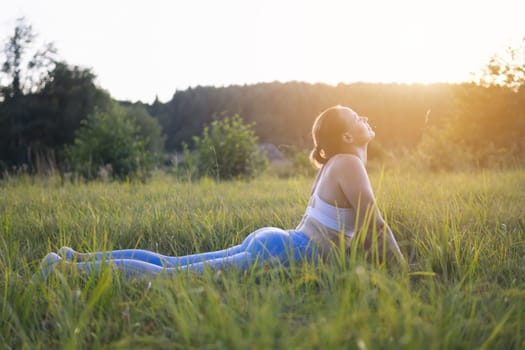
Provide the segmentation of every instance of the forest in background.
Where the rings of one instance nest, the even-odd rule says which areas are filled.
[[[426,121],[437,122],[455,113],[454,86],[445,84],[425,85],[382,84],[363,83],[341,84],[336,86],[298,82],[273,82],[252,85],[221,87],[210,87],[200,86],[175,93],[171,100],[166,103],[155,102],[151,105],[143,105],[160,123],[167,136],[166,149],[170,151],[180,148],[181,142],[191,142],[191,136],[202,130],[202,125],[223,114],[240,114],[247,122],[255,122],[255,128],[261,141],[278,145],[289,145],[299,147],[309,147],[311,143],[311,127],[314,119],[324,109],[337,104],[349,106],[362,115],[369,116],[371,125],[376,129],[379,142],[387,147],[413,147],[420,141]]]
[[[255,128],[261,142],[274,144],[281,148],[306,149],[311,147],[311,125],[316,116],[327,107],[338,104],[349,106],[361,114],[369,117],[369,122],[376,131],[376,141],[372,148],[372,157],[387,153],[399,154],[420,153],[431,161],[433,167],[451,168],[455,156],[475,162],[479,166],[490,166],[492,157],[523,159],[525,148],[525,85],[515,89],[503,86],[468,83],[462,84],[382,84],[364,83],[342,84],[335,86],[297,82],[274,82],[253,85],[222,87],[198,87],[176,92],[168,103],[155,102],[151,105],[143,105],[159,122],[167,137],[166,150],[171,151],[179,149],[182,142],[191,142],[191,136],[199,133],[203,126],[224,113],[229,114],[238,113],[248,121],[256,123]]]
[[[420,153],[432,168],[454,168],[458,162],[469,162],[478,166],[490,166],[496,158],[499,165],[509,160],[523,160],[525,152],[525,64],[506,61],[495,55],[476,83],[452,84],[380,84],[364,83],[340,84],[336,86],[298,82],[277,82],[225,87],[199,86],[175,92],[171,100],[164,103],[157,100],[150,104],[139,102],[115,101],[107,91],[95,84],[96,74],[90,69],[76,66],[59,59],[52,43],[37,51],[31,47],[35,35],[32,27],[23,20],[19,20],[12,36],[5,42],[0,78],[0,169],[2,173],[22,168],[34,173],[45,164],[64,171],[68,170],[67,147],[74,143],[80,128],[91,115],[105,110],[110,116],[116,104],[126,112],[121,112],[131,119],[151,151],[169,153],[180,151],[184,142],[192,146],[192,137],[200,134],[211,121],[238,113],[246,122],[255,122],[255,130],[260,142],[274,144],[281,149],[299,151],[311,147],[310,129],[315,116],[325,108],[338,104],[349,106],[362,115],[368,116],[377,136],[377,142],[372,157],[387,153]],[[508,48],[515,51],[517,57],[525,57],[525,48]]]

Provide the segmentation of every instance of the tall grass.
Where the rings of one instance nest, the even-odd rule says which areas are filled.
[[[178,182],[169,177],[158,176],[149,184],[123,183],[62,184],[51,181],[17,178],[0,184],[0,347],[17,349],[60,348],[160,348],[173,349],[206,348],[244,349],[248,348],[321,349],[344,348],[372,349],[381,348],[435,349],[454,348],[525,348],[525,174],[519,171],[432,174],[392,170],[372,173],[372,180],[380,206],[412,267],[410,274],[389,271],[359,260],[278,268],[265,267],[241,274],[236,271],[195,273],[181,273],[170,278],[126,280],[105,270],[100,276],[82,276],[56,272],[45,282],[32,282],[31,278],[43,255],[65,245],[84,251],[137,247],[171,255],[179,255],[219,249],[241,242],[248,233],[262,226],[295,227],[305,208],[312,179],[277,179],[268,177],[249,182]]]

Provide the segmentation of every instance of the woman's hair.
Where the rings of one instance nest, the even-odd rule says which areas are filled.
[[[346,128],[345,122],[340,113],[341,106],[333,106],[323,111],[315,120],[312,127],[312,137],[314,146],[310,154],[310,162],[315,168],[319,168],[329,160],[334,155],[338,153],[341,146],[341,138],[340,136]]]

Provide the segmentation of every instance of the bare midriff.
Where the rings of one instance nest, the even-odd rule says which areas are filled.
[[[323,225],[318,221],[310,216],[305,215],[296,229],[297,230],[305,234],[317,247],[322,257],[326,258],[332,250],[344,248],[345,249],[349,248],[351,243],[352,237],[344,234],[344,232],[333,230]]]

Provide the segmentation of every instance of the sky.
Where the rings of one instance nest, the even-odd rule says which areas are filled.
[[[3,44],[12,34],[17,17],[25,17],[38,35],[39,43],[54,42],[60,58],[70,64],[92,69],[97,76],[97,84],[119,100],[151,102],[157,97],[164,102],[169,101],[175,92],[200,85],[223,86],[278,81],[301,81],[313,83],[391,82],[408,83],[457,82],[467,81],[487,63],[491,56],[525,37],[525,0],[321,0],[317,1],[303,0],[147,0],[0,0],[0,40]]]

